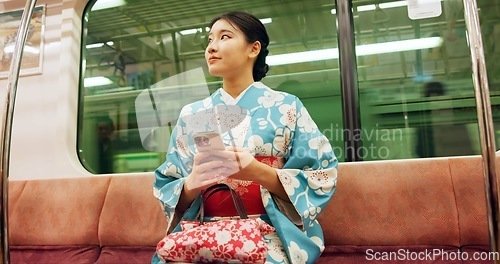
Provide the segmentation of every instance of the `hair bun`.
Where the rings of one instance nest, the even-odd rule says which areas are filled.
[[[269,66],[268,64],[264,64],[264,66],[262,68],[261,75],[261,79],[264,78],[269,70]]]
[[[254,81],[259,81],[266,76],[266,72],[267,73],[269,69],[269,65],[267,64],[266,63],[266,58],[269,52],[267,49],[262,49],[264,50],[261,50],[257,58],[253,69],[253,73]]]

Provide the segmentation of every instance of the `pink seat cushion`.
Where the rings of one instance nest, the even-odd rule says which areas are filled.
[[[319,217],[324,233],[326,245],[354,245],[365,246],[378,245],[382,246],[398,245],[402,246],[419,245],[439,245],[460,246],[458,216],[454,194],[453,183],[449,168],[449,163],[447,159],[407,160],[386,162],[381,161],[348,163],[343,163],[339,169],[338,188],[329,204]]]
[[[110,264],[119,263],[136,264],[151,263],[152,258],[155,252],[155,247],[143,246],[107,246],[102,248],[101,255],[95,264]]]
[[[100,252],[100,246],[10,246],[10,255],[11,263],[22,264],[27,264],[34,263],[32,264],[47,263],[67,263],[84,264],[93,263],[98,259]]]

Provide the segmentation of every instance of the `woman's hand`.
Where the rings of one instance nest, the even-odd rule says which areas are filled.
[[[227,147],[225,151],[221,151],[210,153],[213,155],[224,161],[224,165],[226,169],[221,177],[230,177],[233,179],[256,182],[261,185],[265,185],[265,181],[271,177],[276,177],[276,173],[273,168],[256,160],[252,154],[246,149],[238,147]]]
[[[199,194],[201,190],[205,188],[215,184],[220,178],[228,176],[230,168],[226,167],[227,163],[221,158],[210,151],[211,152],[200,152],[194,155],[193,164],[193,168],[191,173],[186,179],[184,185],[186,190],[189,191],[194,192],[195,195]],[[213,151],[216,152],[221,152],[219,151]]]
[[[188,190],[204,189],[204,188],[214,184],[221,179],[229,177],[236,178],[242,180],[256,180],[252,176],[255,165],[260,164],[253,156],[250,152],[242,148],[227,147],[226,150],[212,150],[195,154],[194,159],[192,172],[186,179],[185,185],[187,185]],[[245,171],[245,175],[242,174],[241,171]]]
[[[194,155],[193,164],[193,168],[190,174],[185,179],[182,191],[176,208],[176,213],[183,215],[193,201],[201,192],[201,190],[217,183],[221,178],[228,174],[228,169],[223,160],[219,158],[211,152],[201,152]]]
[[[281,183],[278,178],[277,173],[274,168],[267,165],[256,160],[247,150],[240,148],[233,148],[232,150],[233,154],[239,162],[234,162],[237,164],[238,168],[235,173],[230,176],[233,179],[252,181],[261,185],[266,189],[272,193],[276,195],[285,201],[290,201],[288,196],[285,191]],[[233,172],[235,165],[231,166]]]
[[[212,185],[216,184],[219,180],[230,177],[233,179],[248,181],[252,181],[267,188],[274,189],[277,179],[276,171],[271,167],[256,160],[252,154],[247,149],[236,147],[227,147],[226,150],[214,150],[195,154],[194,158],[193,169],[190,175],[185,179],[184,190],[188,195],[194,199],[202,190]]]
[[[227,147],[225,150],[202,152],[195,155],[192,173],[188,176],[184,185],[184,193],[193,199],[205,188],[215,184],[220,180],[226,178],[248,181],[252,181],[262,186],[282,199],[288,201],[289,199],[283,187],[278,178],[276,171],[271,167],[256,160],[252,154],[248,150],[237,147]]]
[[[251,153],[247,150],[243,148],[235,147],[231,147],[227,149],[228,155],[231,159],[230,166],[231,170],[229,171],[232,172],[230,176],[233,179],[248,181],[253,181],[260,184],[260,173],[263,167],[270,167],[257,161]]]

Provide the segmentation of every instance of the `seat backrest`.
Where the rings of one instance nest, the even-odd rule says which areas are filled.
[[[459,221],[460,241],[462,246],[469,245],[489,245],[488,223],[487,218],[485,193],[482,160],[478,155],[473,157],[464,157],[450,158],[450,170],[453,177],[453,181],[457,208],[459,216]],[[497,177],[500,177],[500,166],[497,166]],[[496,164],[500,164],[500,157],[497,157]]]
[[[11,245],[99,245],[97,233],[99,220],[110,181],[110,177],[93,177],[91,178],[61,179],[23,181],[9,181],[9,236]]]
[[[154,175],[147,175],[145,176],[118,176],[111,179],[106,198],[101,215],[99,223],[99,240],[102,245],[116,245],[135,246],[139,245],[148,246],[155,246],[165,235],[167,224],[166,218],[162,211],[159,201],[153,195],[153,189]]]
[[[361,246],[380,245],[441,245],[456,246],[489,244],[487,225],[484,186],[481,157],[444,158],[343,163],[339,165],[338,189],[319,219],[323,228],[326,245],[357,245]],[[9,214],[10,240],[12,245],[134,245],[154,246],[165,234],[166,220],[158,201],[154,198],[152,189],[154,174],[138,176],[121,176],[21,181],[9,181]]]
[[[338,187],[331,201],[319,219],[323,227],[326,245],[358,245],[362,246],[379,245],[445,245],[460,246],[458,215],[454,193],[453,181],[449,168],[449,161],[445,158],[435,159],[400,160],[347,163],[340,164],[339,171]]]

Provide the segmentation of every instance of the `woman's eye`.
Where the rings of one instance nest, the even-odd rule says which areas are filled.
[[[221,39],[229,38],[229,36],[227,35],[223,35],[222,34]]]
[[[211,43],[212,42],[212,38],[208,38],[208,43]]]

